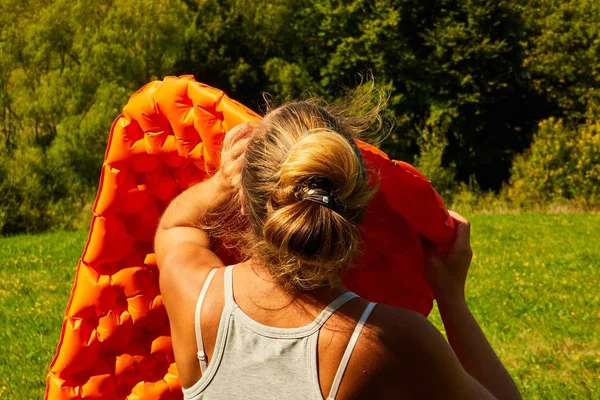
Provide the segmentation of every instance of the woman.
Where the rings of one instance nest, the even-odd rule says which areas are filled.
[[[339,279],[360,253],[359,225],[369,201],[376,191],[353,139],[368,126],[364,122],[377,114],[377,110],[359,118],[353,109],[340,110],[306,101],[289,103],[267,113],[261,122],[239,126],[229,133],[224,144],[220,169],[213,177],[186,190],[171,203],[163,215],[154,243],[160,269],[160,286],[170,322],[175,357],[185,399],[363,399],[390,398],[443,399],[520,399],[519,391],[487,341],[465,303],[464,288],[471,257],[468,222],[458,214],[450,212],[457,225],[457,239],[449,255],[441,257],[427,244],[426,276],[434,292],[451,347],[427,319],[415,312],[381,304],[375,305],[345,290]],[[227,268],[211,249],[211,236],[232,235],[234,230],[245,234],[237,242],[245,261]]]

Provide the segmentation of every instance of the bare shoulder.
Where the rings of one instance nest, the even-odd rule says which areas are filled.
[[[365,344],[369,347],[377,347],[378,353],[387,364],[396,368],[401,368],[405,365],[410,367],[414,358],[423,358],[423,351],[430,349],[432,336],[441,335],[433,325],[422,315],[412,310],[379,304],[374,309],[364,329]]]
[[[206,242],[205,234],[194,228],[184,227],[177,227],[166,229],[157,229],[154,246],[159,270],[159,286],[170,318],[178,318],[174,314],[172,305],[177,305],[176,309],[180,309],[182,304],[194,304],[201,287],[212,268],[224,266],[222,262],[217,255],[213,253]]]
[[[378,304],[375,308],[370,318],[367,326],[368,332],[372,335],[376,335],[379,343],[390,351],[397,352],[414,351],[415,346],[430,345],[431,337],[442,337],[437,328],[423,315],[415,311],[409,309],[396,307],[384,304]]]
[[[403,398],[443,398],[447,399],[462,398],[474,398],[468,395],[471,378],[464,372],[450,347],[441,334],[425,317],[415,311],[379,304],[374,310],[363,330],[360,349],[357,355],[364,367],[361,372],[370,371],[370,377],[360,389],[357,398],[395,398],[399,396]]]
[[[193,318],[199,294],[212,268],[220,268],[224,265],[219,258],[210,250],[191,242],[180,241],[175,243],[169,248],[163,248],[159,258],[159,286],[161,294],[169,319],[172,332],[177,336],[178,331],[188,333],[193,324]]]

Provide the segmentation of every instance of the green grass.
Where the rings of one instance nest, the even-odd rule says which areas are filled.
[[[61,232],[30,236],[18,236],[0,239],[0,398],[13,399],[41,399],[45,388],[45,378],[48,366],[55,352],[59,337],[63,316],[74,279],[75,268],[84,248],[87,232]]]
[[[526,399],[600,399],[600,276],[597,271],[600,266],[600,215],[573,214],[569,215],[522,215],[476,215],[472,217],[472,243],[474,258],[467,286],[467,298],[472,311],[501,359],[512,374]],[[442,328],[437,310],[433,311],[431,318],[438,327]]]
[[[467,289],[468,300],[473,312],[504,363],[513,375],[526,399],[600,399],[600,276],[597,271],[600,266],[600,215],[571,214],[553,215],[522,215],[475,215],[471,217],[474,257]],[[41,235],[0,238],[0,399],[37,399],[43,396],[47,367],[56,349],[63,314],[73,281],[76,263],[82,252],[87,232],[61,232]],[[435,309],[430,319],[440,327],[439,317]]]

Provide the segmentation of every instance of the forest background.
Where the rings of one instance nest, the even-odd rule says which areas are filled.
[[[262,91],[281,101],[311,94],[333,102],[371,73],[376,85],[390,92],[387,114],[396,121],[396,128],[381,146],[393,157],[413,163],[428,176],[448,204],[464,212],[540,210],[594,211],[600,209],[600,2],[593,0],[229,0],[214,1],[138,0],[0,0],[0,234],[88,227],[110,126],[131,94],[147,82],[170,75],[191,74],[259,112],[264,109]]]

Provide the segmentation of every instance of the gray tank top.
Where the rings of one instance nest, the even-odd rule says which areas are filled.
[[[242,311],[233,298],[232,265],[225,269],[224,282],[224,290],[225,300],[211,363],[207,366],[200,326],[200,310],[209,285],[217,269],[210,272],[198,299],[195,316],[196,337],[198,346],[198,355],[202,376],[192,387],[183,388],[184,400],[215,399],[254,399],[258,400],[279,399],[322,399],[318,374],[317,346],[319,330],[334,312],[357,295],[351,292],[344,293],[327,306],[314,321],[307,325],[296,328],[281,328],[266,326],[252,319]],[[328,400],[335,398],[352,352],[362,329],[375,304],[370,302],[362,315],[352,335],[333,381]]]

